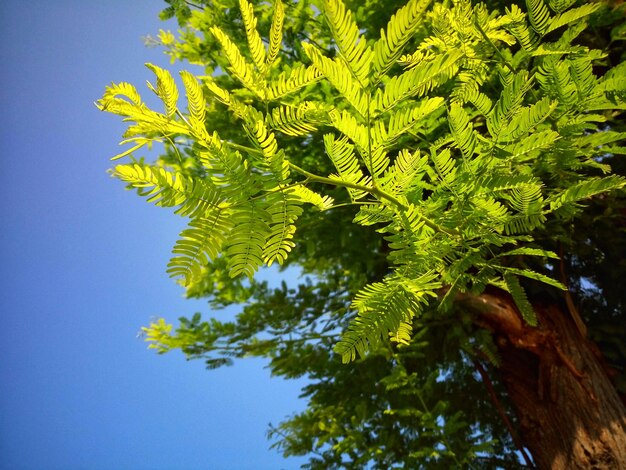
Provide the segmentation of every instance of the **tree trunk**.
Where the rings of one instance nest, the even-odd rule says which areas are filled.
[[[490,291],[478,297],[466,297],[459,300],[477,312],[475,323],[492,331],[501,357],[500,372],[502,380],[517,414],[522,441],[531,453],[538,468],[558,470],[585,469],[602,469],[611,470],[626,469],[626,409],[608,376],[596,346],[581,335],[568,311],[555,305],[535,307],[539,322],[539,327],[530,327],[524,323],[508,294]]]

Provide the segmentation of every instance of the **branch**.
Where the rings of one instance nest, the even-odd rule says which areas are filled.
[[[392,203],[401,210],[406,211],[408,207],[394,196],[376,187],[372,187],[328,178],[313,174],[305,170],[290,162],[289,164],[290,168],[304,176],[306,176],[309,181],[314,182],[331,185],[338,187],[345,187],[369,193],[376,196],[381,200],[386,200]],[[447,234],[451,236],[459,236],[460,232],[442,227],[420,214],[417,216],[430,228],[437,232]]]
[[[381,200],[386,200],[390,202],[400,209],[405,211],[409,208],[402,202],[394,196],[376,187],[372,187],[324,177],[311,173],[298,166],[293,163],[289,162],[289,168],[304,176],[310,181],[330,185],[337,187],[342,187],[349,188],[369,193],[376,196]],[[458,236],[462,235],[459,231],[442,227],[424,216],[420,214],[418,216],[428,227],[437,232],[446,234],[452,236]],[[264,154],[259,150],[237,144],[232,142],[222,141],[222,143],[234,149],[262,156]]]
[[[501,403],[498,398],[492,383],[486,371],[477,359],[473,359],[474,366],[480,375],[491,399],[507,429],[515,445],[522,456],[526,465],[530,468],[534,468],[531,462],[530,458],[527,454],[526,450],[523,446],[521,441],[507,415]]]
[[[198,10],[202,11],[205,9],[200,5],[196,4],[188,0],[185,0],[185,2],[189,7],[198,9]]]
[[[487,35],[480,25],[476,15],[474,15],[474,24],[484,39],[491,45],[495,52],[498,57],[507,68],[513,73],[515,73],[515,69],[511,66],[507,60],[501,53],[495,44],[491,40]]]
[[[587,328],[576,307],[568,285],[563,252],[563,248],[562,244],[559,244],[560,271],[561,281],[567,288],[565,295],[566,304],[569,312],[582,338],[587,338]]]

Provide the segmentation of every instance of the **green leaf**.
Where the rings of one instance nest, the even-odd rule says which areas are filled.
[[[228,262],[229,274],[231,278],[244,274],[251,278],[257,270],[263,263],[264,249],[267,239],[271,232],[270,226],[271,216],[268,212],[265,204],[259,201],[250,201],[233,210],[231,220],[233,227],[225,243]]]
[[[604,178],[592,178],[581,182],[570,187],[564,191],[556,195],[549,198],[550,207],[550,211],[554,211],[565,205],[574,203],[591,197],[598,194],[617,189],[622,188],[626,185],[626,178],[616,175],[612,175]]]
[[[299,204],[299,199],[288,191],[277,191],[267,197],[268,207],[267,211],[270,217],[269,233],[263,250],[265,263],[270,267],[276,260],[281,266],[295,244],[292,240],[296,230],[294,223],[301,214],[302,210]]]
[[[350,74],[345,72],[345,67],[341,61],[330,59],[324,56],[313,46],[307,43],[303,43],[302,45],[305,52],[321,75],[325,76],[328,80],[340,93],[353,108],[364,118],[368,115],[368,99],[367,95],[363,90],[363,86]]]
[[[211,260],[216,260],[221,251],[228,234],[232,228],[231,211],[225,208],[216,207],[207,214],[191,221],[188,228],[181,232],[180,238],[176,243],[172,251],[175,256],[169,261],[167,272],[172,277],[182,277],[186,286],[198,281],[203,274],[202,269]]]
[[[455,74],[458,69],[458,62],[462,56],[462,51],[454,50],[442,55],[430,62],[423,63],[414,67],[400,75],[394,76],[386,83],[384,89],[377,89],[372,104],[374,112],[383,113],[388,111],[401,102],[411,97],[422,96],[440,84],[446,82]]]
[[[531,270],[527,269],[521,269],[506,267],[502,269],[504,269],[506,273],[512,274],[516,274],[518,276],[523,276],[552,286],[564,291],[568,289],[560,282],[549,277]]]
[[[363,357],[369,349],[375,347],[383,338],[387,338],[390,333],[402,341],[407,339],[408,328],[413,317],[419,314],[429,297],[436,297],[434,290],[441,285],[434,281],[437,276],[432,273],[428,273],[416,279],[409,281],[391,278],[383,282],[378,282],[370,284],[361,290],[356,296],[352,305],[359,313],[334,349],[336,353],[340,354],[344,363],[352,361],[356,358],[357,353]]]
[[[360,168],[360,163],[354,152],[354,146],[348,143],[348,141],[345,137],[338,140],[331,134],[324,135],[324,143],[327,154],[330,158],[338,172],[339,179],[354,184],[366,184],[368,182]],[[352,188],[346,188],[350,194],[352,200],[359,200],[367,194],[363,191]]]
[[[284,7],[281,0],[276,0],[274,3],[274,13],[270,30],[269,39],[269,45],[266,60],[266,66],[269,67],[275,62],[281,47],[282,41],[282,34],[284,18]]]
[[[164,102],[167,116],[171,118],[177,112],[178,90],[173,78],[168,71],[150,63],[144,65],[154,72],[157,78],[157,85],[155,89],[148,81],[149,88]]]
[[[130,187],[138,189],[141,196],[147,197],[147,201],[163,207],[178,207],[175,213],[185,216],[193,217],[202,216],[212,211],[220,202],[220,195],[217,189],[206,181],[192,178],[179,173],[169,172],[163,168],[136,163],[132,164],[117,165],[111,175],[128,183]]]
[[[545,32],[547,34],[563,26],[577,21],[584,17],[589,15],[601,8],[602,4],[598,3],[588,3],[562,13],[551,20]]]
[[[545,34],[550,26],[550,21],[551,19],[548,8],[543,0],[526,0],[526,4],[528,9],[528,14],[530,22],[533,28],[538,34]]]
[[[239,4],[245,29],[248,44],[253,60],[258,69],[262,72],[265,70],[265,60],[266,52],[261,38],[256,28],[257,20],[254,13],[253,5],[246,0],[239,0]]]
[[[342,0],[324,0],[324,12],[334,38],[336,42],[341,56],[349,68],[355,80],[355,85],[361,88],[367,85],[370,65],[373,55],[372,51],[367,45],[366,39],[359,35],[359,28],[352,18],[352,12],[346,8]]]
[[[394,64],[400,56],[404,48],[421,24],[419,19],[431,2],[431,0],[410,0],[407,4],[402,7],[392,16],[387,25],[386,29],[381,30],[381,37],[375,44],[373,48],[374,53],[372,65],[378,77],[382,77]]]
[[[201,86],[198,82],[194,75],[187,71],[181,71],[180,74],[185,88],[188,101],[188,109],[190,117],[194,125],[204,127],[205,114],[206,104],[203,91]]]
[[[559,256],[555,253],[551,251],[537,248],[525,247],[521,247],[498,254],[498,257],[523,255],[530,256],[536,256],[545,257],[553,259],[559,259]]]
[[[238,78],[242,85],[263,99],[265,96],[265,91],[258,86],[260,82],[257,78],[256,74],[252,65],[247,62],[237,46],[223,30],[216,26],[214,26],[209,29],[221,45],[224,52],[230,64],[233,75]]]
[[[511,274],[506,273],[503,275],[506,286],[521,314],[524,320],[531,326],[537,326],[537,318],[534,309],[528,300],[526,293],[515,276]]]
[[[474,130],[469,118],[463,107],[453,102],[448,113],[450,128],[456,144],[463,154],[466,159],[472,156],[476,147],[477,142],[474,134]]]

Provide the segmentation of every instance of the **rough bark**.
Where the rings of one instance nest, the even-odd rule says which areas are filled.
[[[626,409],[610,380],[595,345],[583,337],[567,310],[555,305],[535,307],[539,321],[539,327],[530,327],[523,322],[511,298],[503,292],[489,292],[477,297],[458,299],[476,312],[476,324],[492,331],[501,357],[500,372],[502,380],[517,414],[522,439],[539,469],[563,470],[580,469],[602,469],[611,470],[626,469]]]

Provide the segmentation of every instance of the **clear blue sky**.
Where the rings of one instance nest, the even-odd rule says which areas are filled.
[[[0,370],[0,469],[70,470],[75,469],[297,469],[304,459],[285,460],[269,448],[265,435],[268,422],[276,423],[305,404],[297,398],[301,383],[270,379],[261,361],[245,361],[224,370],[206,371],[201,362],[186,363],[180,354],[157,356],[135,334],[156,315],[170,320],[199,311],[209,315],[207,304],[183,300],[182,291],[164,272],[170,249],[185,222],[168,212],[145,203],[106,174],[124,126],[116,117],[97,111],[93,104],[110,81],[132,81],[147,95],[144,82],[152,77],[143,62],[170,66],[162,51],[144,47],[141,37],[175,25],[162,25],[157,16],[164,4],[157,0],[46,0],[31,1],[3,0],[0,4]]]

